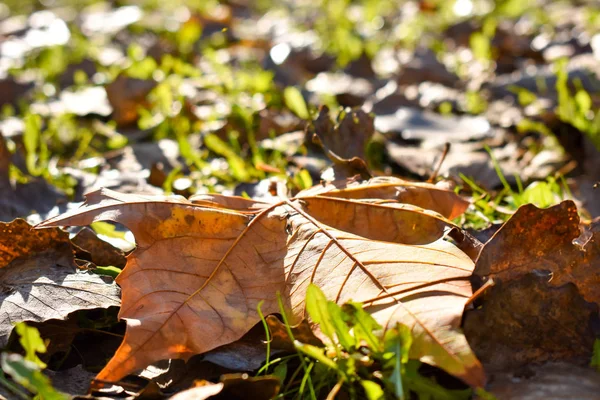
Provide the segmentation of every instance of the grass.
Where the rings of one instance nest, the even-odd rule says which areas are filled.
[[[490,224],[504,222],[521,206],[527,204],[533,204],[541,208],[549,207],[569,198],[574,198],[563,176],[548,177],[543,181],[534,181],[524,188],[522,180],[518,175],[514,176],[516,187],[509,184],[490,148],[486,148],[497,175],[503,185],[500,191],[492,192],[480,186],[472,179],[463,174],[459,175],[465,185],[463,189],[471,192],[472,204],[463,216],[459,217],[457,223],[464,228],[479,230],[487,228]]]
[[[449,390],[439,385],[434,379],[421,375],[419,371],[420,361],[409,360],[408,356],[412,341],[410,330],[402,325],[398,325],[382,334],[381,327],[363,308],[361,304],[349,302],[341,306],[327,299],[318,287],[311,284],[308,288],[306,296],[306,308],[313,322],[318,324],[323,335],[327,338],[322,347],[304,343],[295,339],[284,308],[280,301],[280,311],[290,339],[293,343],[298,353],[274,359],[267,358],[265,364],[256,374],[260,375],[272,371],[282,378],[283,388],[278,398],[286,399],[323,398],[332,399],[338,395],[351,399],[410,399],[414,394],[422,398],[429,398],[455,400],[471,398],[471,390]],[[259,314],[262,320],[268,345],[270,338],[270,333],[259,306]]]

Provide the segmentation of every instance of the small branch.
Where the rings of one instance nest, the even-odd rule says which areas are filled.
[[[465,308],[466,307],[483,294],[486,290],[495,285],[495,281],[491,278],[487,281],[474,293],[472,295],[467,301],[465,304]]]
[[[444,146],[444,148],[435,168],[433,172],[427,181],[428,183],[432,183],[436,179],[438,175],[442,165],[451,147],[450,143],[446,142]]]

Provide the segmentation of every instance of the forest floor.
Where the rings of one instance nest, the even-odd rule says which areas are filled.
[[[272,398],[597,399],[600,392],[600,190],[600,13],[596,0],[457,0],[175,1],[9,0],[0,4],[0,222],[0,395],[9,398],[268,399]]]

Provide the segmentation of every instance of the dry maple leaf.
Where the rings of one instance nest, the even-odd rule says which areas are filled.
[[[262,309],[265,314],[278,313],[277,296],[279,292],[295,323],[306,317],[304,299],[309,282],[318,285],[331,300],[341,303],[351,300],[362,302],[380,324],[389,327],[399,322],[411,327],[414,338],[411,356],[440,367],[476,387],[484,383],[483,370],[458,329],[465,302],[472,295],[469,281],[473,268],[473,262],[453,245],[440,239],[451,223],[435,213],[399,203],[373,204],[363,201],[306,195],[302,198],[261,205],[258,210],[249,207],[256,202],[235,202],[243,211],[223,209],[224,196],[201,200],[205,205],[194,204],[182,198],[144,197],[102,190],[88,194],[86,203],[80,210],[45,221],[41,226],[84,225],[100,220],[111,220],[127,226],[137,238],[137,248],[128,258],[127,266],[117,279],[123,290],[121,317],[127,321],[128,326],[124,341],[113,358],[99,374],[98,379],[115,380],[160,359],[189,357],[237,340],[260,320],[255,308],[260,300],[265,300]],[[408,219],[411,223],[398,226]]]

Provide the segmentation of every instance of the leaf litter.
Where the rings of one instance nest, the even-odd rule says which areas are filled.
[[[2,253],[0,264],[0,278],[2,283],[1,320],[0,342],[4,347],[15,323],[26,321],[44,321],[52,319],[65,319],[71,312],[84,309],[102,308],[120,305],[119,288],[110,280],[90,272],[78,270],[75,264],[72,247],[66,232],[56,229],[32,232],[32,227],[23,220],[18,219],[10,223],[0,223],[0,249]]]
[[[116,381],[129,373],[161,359],[174,357],[185,358],[237,340],[260,320],[254,311],[259,300],[263,300],[265,313],[276,313],[278,291],[297,322],[305,316],[304,301],[306,286],[310,282],[318,284],[337,302],[354,301],[367,302],[375,317],[384,326],[402,322],[411,327],[415,336],[415,358],[426,357],[433,363],[475,385],[483,385],[483,375],[478,363],[461,334],[456,330],[466,301],[471,296],[469,279],[474,265],[468,257],[448,242],[441,241],[444,225],[436,224],[430,232],[424,232],[410,223],[403,229],[391,224],[387,231],[377,230],[376,220],[393,218],[401,223],[403,213],[442,222],[419,208],[398,208],[391,204],[374,204],[314,196],[274,204],[253,215],[225,210],[196,207],[182,199],[156,199],[124,195],[104,191],[90,194],[85,208],[75,213],[44,222],[43,226],[86,224],[103,219],[112,219],[130,228],[136,237],[138,248],[117,281],[123,290],[123,301],[120,317],[131,321],[125,340],[118,353],[97,378]],[[343,208],[336,214],[311,216],[311,202],[325,202],[317,205],[316,210]],[[430,273],[419,267],[422,263],[436,269],[436,280],[428,280]],[[435,304],[427,293],[444,293],[443,302]],[[363,223],[348,218],[349,213],[369,216]],[[403,269],[402,274],[390,275],[390,270]],[[194,332],[204,332],[200,341]],[[271,293],[265,293],[265,287],[272,288]]]
[[[39,353],[56,387],[73,395],[83,393],[91,371],[100,372],[95,383],[113,387],[90,393],[100,396],[167,397],[187,389],[245,398],[264,384],[264,397],[353,397],[398,397],[469,398],[463,388],[484,385],[492,394],[474,390],[481,397],[539,398],[541,392],[586,399],[594,389],[590,358],[597,364],[599,338],[595,215],[598,136],[597,13],[585,2],[570,4],[541,0],[534,6],[509,2],[409,2],[398,8],[379,1],[291,6],[230,3],[198,9],[187,2],[161,5],[45,5],[42,11],[11,0],[0,11],[0,102],[3,106],[0,122],[0,218],[7,222],[18,216],[36,222],[53,216],[49,224],[86,225],[95,220],[118,220],[133,230],[138,246],[131,255],[115,249],[88,230],[34,230],[21,219],[5,225],[22,233],[5,232],[1,241],[4,351],[3,361],[12,374],[1,382],[23,398],[16,380],[31,393],[54,395],[41,369],[25,363],[11,322],[28,321],[46,339],[47,353]],[[342,305],[335,337],[305,298],[309,282],[321,288],[325,297]],[[354,308],[359,300],[375,319],[367,323],[381,339],[379,343],[346,312]],[[120,295],[112,275],[123,288],[121,314],[129,326],[118,354],[114,352],[125,328],[114,318]],[[188,364],[158,376],[166,357],[189,358]],[[265,381],[226,374],[240,370],[250,374],[257,369]],[[69,374],[82,377],[76,390],[62,386]],[[122,240],[122,229],[103,231],[105,240]],[[412,337],[401,336],[397,321],[411,328]],[[31,294],[60,311],[50,314]],[[349,335],[368,342],[349,348]],[[91,190],[84,208],[73,211]],[[12,301],[29,311],[7,308]],[[255,309],[261,299],[263,320]],[[191,198],[163,196],[171,192]]]

